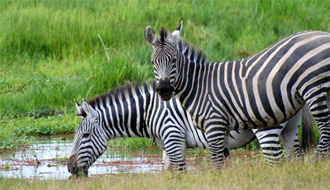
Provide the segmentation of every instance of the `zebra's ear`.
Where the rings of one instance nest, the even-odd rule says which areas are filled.
[[[145,38],[147,42],[147,43],[153,46],[155,46],[158,42],[159,41],[156,35],[155,34],[154,30],[149,26],[148,26],[145,31],[144,36],[145,34]]]
[[[175,44],[179,43],[180,39],[181,41],[182,31],[182,20],[180,24],[180,25],[177,29],[173,31],[171,35],[169,40],[171,44]]]
[[[96,110],[91,106],[87,103],[87,101],[83,99],[82,101],[83,103],[83,109],[87,115],[88,118],[94,120],[96,120],[98,118],[98,114]]]
[[[77,116],[80,116],[82,118],[86,117],[86,114],[84,110],[83,111],[83,107],[74,100],[75,104],[76,107],[78,112]]]

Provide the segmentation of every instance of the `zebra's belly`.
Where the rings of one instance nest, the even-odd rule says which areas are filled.
[[[291,107],[290,109],[286,109],[284,113],[283,110],[278,109],[272,110],[272,115],[266,112],[261,113],[258,115],[254,114],[248,115],[250,116],[244,115],[243,117],[241,116],[236,115],[234,123],[230,124],[229,126],[229,130],[235,130],[240,129],[238,130],[246,129],[261,128],[274,126],[284,122],[288,120],[298,112],[302,108],[303,104],[301,105],[296,104],[296,107]]]

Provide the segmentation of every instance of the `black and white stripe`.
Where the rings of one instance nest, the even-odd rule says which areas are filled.
[[[329,95],[330,83],[330,33],[314,31],[308,31],[295,34],[286,38],[266,49],[248,58],[237,61],[212,63],[208,64],[195,63],[182,54],[175,46],[181,38],[181,26],[172,35],[162,28],[160,34],[164,40],[158,40],[151,27],[147,27],[145,33],[146,41],[154,47],[152,59],[156,73],[161,71],[156,70],[163,67],[158,65],[169,65],[164,60],[171,60],[173,65],[171,73],[176,73],[173,83],[165,85],[173,87],[173,92],[166,92],[172,88],[161,89],[157,91],[162,96],[174,94],[188,111],[192,117],[196,126],[206,131],[211,153],[211,159],[219,167],[224,160],[225,137],[228,130],[235,130],[251,128],[258,129],[276,125],[292,118],[306,103],[319,127],[321,135],[317,150],[317,155],[322,155],[329,152],[330,128],[330,114],[326,99]],[[170,76],[161,77],[158,81],[166,81]],[[158,55],[167,56],[167,58],[157,57]],[[162,97],[165,101],[169,97]]]

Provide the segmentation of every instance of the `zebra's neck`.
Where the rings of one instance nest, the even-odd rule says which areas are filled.
[[[201,78],[204,77],[203,73],[207,73],[208,65],[210,64],[204,64],[207,62],[205,61],[197,63],[195,61],[188,58],[185,55],[181,54],[179,63],[177,65],[177,75],[178,77],[174,86],[174,93],[176,97],[181,103],[188,111],[193,101],[193,98],[196,97],[196,93],[201,90],[204,90],[205,93],[207,89],[200,89],[207,86],[205,84],[201,85],[196,84],[198,83],[201,84],[201,82],[205,80]]]
[[[145,110],[148,106],[152,97],[153,92],[154,88],[154,83],[149,86],[145,84],[141,88],[136,84],[134,85],[128,85],[119,87],[115,92],[109,92],[94,99],[90,103],[100,114],[103,128],[108,140],[118,137],[149,137],[149,133],[146,128],[145,117]]]
[[[201,76],[200,74],[201,70],[203,73],[207,67],[207,58],[203,52],[195,49],[192,45],[185,41],[180,40],[175,46],[180,53],[180,60],[177,66],[177,75],[178,77],[176,81],[174,93],[176,97],[186,109],[190,107],[193,100],[189,97],[195,96],[192,93],[196,92],[196,86],[194,83],[199,81]],[[194,87],[192,88],[189,87]]]

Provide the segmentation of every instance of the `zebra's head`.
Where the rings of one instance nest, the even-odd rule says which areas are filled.
[[[82,106],[75,102],[78,112],[78,116],[81,116],[83,118],[76,131],[72,148],[67,163],[68,171],[73,174],[77,174],[82,171],[86,176],[88,173],[88,169],[107,148],[107,139],[105,139],[101,125],[100,116],[98,112],[84,100]]]
[[[180,25],[173,33],[168,32],[164,27],[161,27],[160,34],[160,41],[156,36],[154,31],[149,25],[145,31],[145,38],[148,43],[153,46],[153,53],[151,58],[154,68],[154,75],[157,81],[158,85],[156,91],[160,96],[162,100],[168,101],[172,97],[174,89],[174,84],[177,79],[177,64],[180,58],[180,53],[175,46],[181,40],[182,30],[182,21]]]

